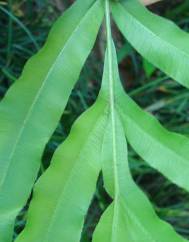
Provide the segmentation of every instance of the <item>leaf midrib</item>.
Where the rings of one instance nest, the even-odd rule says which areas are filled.
[[[109,87],[109,94],[110,114],[111,118],[112,136],[113,157],[113,164],[114,184],[114,210],[113,214],[112,231],[111,241],[114,242],[118,239],[116,235],[115,230],[117,230],[118,222],[118,213],[119,213],[118,209],[119,205],[118,201],[119,195],[119,184],[118,180],[117,159],[116,138],[116,131],[115,110],[115,102],[114,83],[114,79],[112,71],[113,70],[112,45],[111,25],[110,14],[109,0],[106,0],[105,5],[106,19],[107,39],[107,43],[108,61],[109,73],[108,71]]]

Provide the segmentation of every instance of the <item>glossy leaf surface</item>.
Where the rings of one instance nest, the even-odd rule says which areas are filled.
[[[189,191],[189,180],[188,176],[189,172],[189,139],[184,136],[167,130],[151,115],[144,111],[131,99],[126,95],[122,95],[120,99],[119,105],[121,117],[124,124],[125,133],[129,142],[137,153],[151,166],[159,171],[173,182],[183,188]]]
[[[148,242],[157,242],[161,241],[170,242],[182,242],[187,241],[177,234],[170,225],[160,220],[153,210],[152,206],[146,197],[135,184],[130,174],[127,156],[127,146],[124,134],[124,130],[117,105],[119,102],[119,96],[116,97],[113,90],[110,93],[110,105],[111,107],[102,145],[102,168],[105,187],[110,196],[113,198],[113,202],[105,212],[102,217],[97,227],[93,237],[93,242]],[[105,65],[105,68],[109,74],[107,79],[102,80],[110,83],[119,81],[118,70],[116,70],[117,66],[114,47],[112,45],[110,34],[108,34],[108,61]],[[108,16],[108,3],[107,1],[106,14]],[[110,84],[110,91],[113,86]],[[109,18],[107,17],[107,23],[109,22]]]
[[[17,238],[15,242],[79,242],[86,215],[95,190],[97,179],[102,169],[105,189],[112,198],[113,202],[104,213],[94,233],[93,242],[185,242],[186,240],[177,234],[171,226],[160,219],[156,214],[147,198],[134,182],[129,170],[126,137],[140,156],[174,182],[184,188],[189,189],[186,181],[189,157],[187,153],[189,142],[187,138],[167,131],[151,116],[143,111],[125,94],[119,78],[116,52],[111,36],[109,0],[86,1],[78,0],[57,23],[51,33],[48,41],[42,51],[27,64],[22,76],[10,90],[1,104],[0,109],[3,115],[0,121],[6,143],[0,143],[2,166],[1,187],[3,196],[0,195],[0,241],[9,242],[14,218],[26,200],[34,182],[39,165],[39,160],[45,145],[56,126],[75,82],[88,55],[94,43],[104,12],[104,1],[106,12],[107,48],[102,85],[98,98],[94,105],[78,119],[71,130],[69,137],[57,150],[54,155],[50,166],[35,185],[33,197],[30,205],[26,227]],[[148,14],[154,19],[159,18],[150,13],[135,0],[124,1],[124,6],[119,3],[112,3],[113,12],[118,25],[123,24],[122,15],[126,13],[129,28],[126,36],[141,50],[142,44],[138,45],[139,38],[141,31],[145,32],[147,27],[153,32],[159,33],[152,23],[146,23]],[[186,72],[182,76],[171,68],[176,63],[170,64],[170,55],[167,51],[164,57],[161,53],[157,56],[157,50],[153,45],[145,52],[150,61],[183,84],[187,86],[184,76]],[[169,47],[170,53],[177,53],[179,66],[183,52],[177,47],[176,52],[167,36],[161,33],[157,36],[145,35],[147,39],[153,37],[153,41],[162,48]],[[18,183],[13,181],[16,169],[23,171],[23,178],[17,176]],[[30,86],[31,91],[22,99],[20,86],[26,92]],[[10,135],[7,131],[12,130],[14,139],[9,147]],[[16,107],[19,115],[15,115],[15,108],[10,112],[10,103]],[[30,76],[32,69],[37,69],[38,76]],[[175,29],[175,25],[168,23],[168,27]],[[19,98],[15,101],[13,97],[20,93]],[[162,47],[158,41],[164,40]],[[165,59],[164,64],[160,64],[163,57]],[[22,186],[22,194],[17,194]],[[39,68],[39,62],[45,65]],[[145,22],[145,29],[140,29]],[[117,16],[117,8],[121,14]],[[144,50],[148,47],[144,43]],[[17,198],[11,200],[12,195]],[[44,58],[49,54],[49,59]],[[164,42],[171,45],[166,46]]]
[[[100,157],[102,142],[102,134],[105,127],[106,120],[105,109],[105,103],[103,100],[99,100],[92,108],[82,115],[74,125],[67,140],[56,151],[50,166],[46,172],[41,176],[36,185],[34,191],[34,195],[29,210],[27,226],[15,242],[48,242],[53,241],[60,242],[64,241],[75,242],[80,240],[84,219],[88,209],[96,187],[96,182],[101,168]]]
[[[184,86],[189,87],[189,50],[188,46],[189,38],[189,34],[182,30],[172,22],[166,19],[156,15],[146,9],[139,1],[135,0],[121,0],[120,2],[112,1],[112,6],[113,16],[120,30],[125,37],[137,51],[149,61],[168,75],[177,81]]]
[[[103,174],[105,182],[105,187],[114,200],[102,216],[94,234],[93,242],[139,242],[157,242],[161,241],[166,242],[184,242],[188,241],[176,234],[176,233],[171,226],[159,219],[147,198],[144,194],[136,185],[132,179],[129,169],[127,158],[127,147],[122,125],[118,115],[116,116],[115,122],[116,138],[115,145],[112,144],[112,125],[110,120],[104,139],[102,151],[104,151],[103,158]],[[109,152],[107,151],[114,151],[115,152]],[[116,153],[116,156],[113,154]]]
[[[42,50],[28,61],[20,78],[10,89],[3,100],[0,104],[0,133],[1,137],[0,144],[0,240],[4,242],[11,241],[13,226],[15,217],[26,202],[28,198],[37,175],[43,150],[49,138],[55,129],[64,109],[72,89],[79,76],[80,72],[85,61],[92,48],[103,17],[103,6],[101,1],[86,0],[86,1],[79,0],[57,21],[52,30],[45,45]]]
[[[112,3],[112,7],[113,15],[120,29],[124,35],[141,54],[151,62],[168,74],[179,81],[186,86],[188,85],[189,55],[187,43],[188,34],[181,30],[174,24],[167,20],[155,15],[149,11],[136,0],[121,1],[121,3]],[[153,117],[140,109],[128,96],[123,94],[120,98],[121,115],[123,120],[127,137],[129,142],[138,154],[153,167],[159,171],[179,186],[188,190],[189,191],[188,179],[189,169],[189,140],[184,136],[168,131],[160,125],[160,123]]]

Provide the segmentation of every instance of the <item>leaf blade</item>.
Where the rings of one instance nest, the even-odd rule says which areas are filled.
[[[189,188],[187,180],[189,169],[189,156],[188,152],[189,146],[189,142],[188,138],[182,135],[175,133],[167,131],[153,116],[142,110],[141,110],[139,106],[125,94],[120,97],[119,107],[120,109],[120,113],[124,126],[125,133],[129,142],[136,152],[151,166],[159,171],[165,176],[173,182],[183,188],[189,191]]]
[[[44,148],[48,140],[55,128],[66,104],[71,91],[78,77],[82,67],[94,43],[100,25],[103,17],[103,7],[100,1],[95,2],[91,0],[87,0],[84,4],[80,1],[76,2],[58,21],[49,36],[47,43],[41,51],[29,61],[20,78],[10,89],[3,100],[0,104],[0,110],[1,116],[0,121],[1,127],[0,156],[1,165],[0,174],[0,237],[5,241],[11,241],[14,220],[19,211],[24,205],[31,191],[32,186],[36,178],[40,163],[40,159]],[[24,172],[22,178],[18,171]],[[32,75],[35,68],[37,75]]]
[[[116,241],[125,242],[135,242],[139,241],[144,242],[172,241],[177,242],[184,242],[188,241],[177,234],[169,224],[159,219],[147,198],[134,182],[130,174],[127,156],[127,146],[121,121],[117,115],[116,122],[116,137],[117,161],[116,168],[117,172],[113,171],[115,167],[113,159],[111,141],[112,143],[111,134],[112,130],[110,120],[105,135],[102,150],[104,151],[102,156],[103,168],[103,175],[105,183],[105,187],[107,191],[118,189],[117,192],[109,193],[113,197],[113,202],[104,213],[101,218],[99,223],[96,228],[93,238],[93,242],[118,242]],[[113,184],[113,181],[117,180],[118,188]]]
[[[182,78],[187,82],[188,78],[186,78],[188,70],[187,65],[189,58],[186,59],[181,57],[184,50],[188,53],[188,51],[185,44],[180,44],[188,38],[188,34],[179,29],[172,23],[162,18],[151,13],[135,0],[130,2],[130,0],[126,2],[112,4],[113,15],[119,27],[127,38],[132,41],[135,48],[144,56],[161,69],[178,80],[178,76],[172,70],[176,70],[183,74]],[[122,93],[120,96],[119,105],[122,111],[120,111],[124,125],[126,135],[129,142],[139,155],[154,168],[158,170],[176,184],[189,191],[189,187],[186,181],[186,178],[189,171],[189,156],[187,151],[189,147],[189,140],[183,136],[175,133],[169,132],[161,126],[159,122],[154,118],[141,110],[128,96]],[[173,50],[166,53],[166,58],[163,54],[163,51],[166,51],[167,47],[156,42],[158,41],[162,41],[174,46],[174,40],[176,43],[174,48],[177,48],[177,53],[185,64],[179,70],[177,58],[173,58]],[[173,59],[174,63],[177,67],[173,68],[166,64],[167,62],[172,63],[170,59]],[[147,35],[151,30],[151,35],[155,35],[157,37],[154,41]],[[126,19],[128,24],[127,28],[124,27]],[[141,33],[142,24],[144,26],[145,30]],[[163,28],[167,28],[167,31],[162,31]],[[136,24],[137,28],[131,28]],[[182,40],[183,35],[186,37]],[[153,42],[149,45],[150,40]],[[172,37],[176,34],[176,38]],[[118,10],[120,14],[118,15]],[[147,19],[149,20],[147,24]],[[158,61],[162,63],[157,63]]]
[[[109,109],[109,114],[108,125],[107,123],[102,146],[102,169],[105,189],[113,199],[113,203],[108,208],[102,216],[99,223],[96,228],[93,238],[93,242],[139,242],[152,242],[165,241],[184,242],[186,240],[178,235],[176,233],[170,225],[160,220],[153,210],[152,206],[145,196],[135,184],[130,173],[127,155],[127,145],[124,133],[124,129],[120,115],[121,115],[118,105],[120,102],[120,95],[116,96],[116,92],[112,92],[112,84],[119,80],[115,49],[112,43],[110,32],[107,29],[107,50],[108,54],[106,55],[104,77],[103,82],[110,85],[109,89],[110,95],[109,104],[112,108]],[[106,15],[109,15],[109,5],[107,0],[106,3]],[[110,28],[110,18],[106,16],[107,28]],[[125,95],[123,91],[120,87],[119,94]],[[163,236],[160,234],[163,230]],[[110,97],[114,94],[114,98]],[[105,74],[109,72],[109,75]],[[111,80],[107,80],[108,77]]]
[[[47,171],[40,178],[37,183],[34,190],[34,197],[32,200],[29,210],[28,219],[26,227],[16,240],[16,242],[39,242],[48,242],[54,240],[58,242],[64,241],[79,242],[85,217],[93,195],[95,191],[96,183],[101,168],[100,159],[102,133],[105,126],[106,117],[105,112],[107,103],[100,99],[96,104],[82,115],[73,126],[69,136],[63,144],[59,146],[53,157],[51,164]]]
[[[187,44],[189,39],[189,35],[185,32],[180,29],[172,22],[154,14],[149,11],[140,3],[136,0],[132,1],[130,0],[128,1],[123,1],[120,3],[112,3],[112,10],[114,18],[120,30],[124,36],[138,52],[150,62],[161,70],[184,86],[189,87],[188,71],[189,65],[189,50]]]

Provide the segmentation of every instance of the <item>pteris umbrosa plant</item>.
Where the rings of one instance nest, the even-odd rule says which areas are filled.
[[[95,103],[74,124],[68,137],[64,143],[59,146],[52,159],[50,166],[38,180],[34,187],[34,191],[27,217],[26,227],[16,240],[18,242],[79,242],[85,218],[96,187],[96,183],[100,172],[102,171],[105,189],[113,201],[102,216],[95,230],[93,237],[93,242],[182,242],[187,241],[176,233],[172,227],[157,216],[146,196],[138,187],[133,180],[129,168],[127,154],[127,141],[145,161],[177,185],[189,191],[189,140],[185,136],[168,131],[152,116],[140,108],[123,90],[119,77],[116,52],[111,33],[111,13],[118,27],[129,42],[139,53],[161,70],[184,86],[189,87],[189,35],[180,29],[173,23],[148,11],[143,5],[136,0],[111,1],[107,0],[77,0],[55,24],[50,33],[46,44],[26,65],[21,76],[9,90],[0,104],[0,242],[10,242],[12,238],[15,218],[23,207],[31,193],[40,165],[40,160],[45,146],[56,127],[82,68],[93,46],[104,15],[106,21],[107,45],[101,89]]]

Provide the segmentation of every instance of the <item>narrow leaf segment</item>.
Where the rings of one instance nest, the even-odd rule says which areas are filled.
[[[124,128],[117,107],[117,99],[115,94],[111,91],[112,87],[112,82],[117,82],[119,79],[117,67],[115,50],[112,44],[112,38],[108,35],[108,40],[107,59],[105,63],[105,72],[109,72],[108,76],[109,80],[103,79],[103,82],[109,82],[110,86],[109,88],[110,96],[114,94],[114,98],[110,97],[110,106],[115,110],[110,109],[110,116],[103,140],[102,151],[102,162],[104,182],[107,192],[114,198],[112,203],[102,216],[102,217],[97,227],[93,237],[93,242],[153,242],[165,241],[168,242],[184,242],[186,240],[179,236],[171,227],[171,226],[159,219],[153,210],[152,206],[141,190],[137,187],[132,178],[129,169],[127,157],[127,148],[126,139],[124,135]],[[108,33],[110,26],[109,15],[109,4],[106,0],[107,29]],[[111,103],[114,100],[114,104]]]
[[[106,103],[102,100],[99,100],[92,108],[82,115],[74,125],[67,140],[58,148],[53,157],[50,168],[41,176],[36,185],[34,191],[34,195],[29,210],[28,217],[28,221],[25,229],[16,240],[16,242],[49,242],[53,241],[60,242],[64,241],[75,242],[79,242],[80,240],[84,219],[95,191],[97,179],[101,168],[100,160],[100,156],[102,144],[102,134],[105,128],[106,121],[105,108]]]
[[[146,58],[152,63],[185,86],[189,87],[189,52],[188,45],[189,35],[180,29],[173,23],[150,12],[136,0],[127,0],[129,1],[113,2],[111,4],[114,19],[123,34],[134,47]],[[159,171],[173,182],[183,188],[189,191],[189,180],[188,176],[189,172],[189,140],[182,135],[167,131],[155,118],[140,109],[135,102],[128,97],[129,96],[124,94],[120,96],[119,105],[121,116],[124,126],[125,133],[129,142],[140,156],[153,167]]]
[[[120,30],[126,38],[136,50],[150,62],[174,79],[184,86],[189,87],[189,50],[188,46],[189,38],[189,34],[182,30],[172,22],[166,19],[156,15],[152,13],[148,10],[137,0],[121,0],[120,2],[112,1],[112,6],[113,16]]]
[[[86,0],[78,0],[63,16],[59,18],[49,35],[48,40],[42,50],[27,63],[20,78],[10,89],[3,100],[0,104],[0,131],[1,135],[0,144],[0,241],[7,242],[12,241],[14,221],[18,213],[25,204],[29,196],[37,175],[40,164],[40,160],[45,146],[55,129],[64,109],[72,89],[78,78],[83,65],[94,44],[104,14],[102,1]]]

